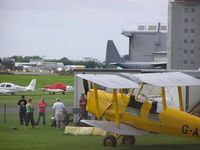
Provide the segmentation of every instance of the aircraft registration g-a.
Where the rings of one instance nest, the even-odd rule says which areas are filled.
[[[21,86],[11,83],[6,82],[0,83],[0,94],[4,94],[11,93],[12,95],[16,93],[24,92],[28,92],[33,91],[35,90],[36,80],[37,79],[32,79],[29,85],[27,86]]]
[[[195,138],[200,138],[200,118],[197,117],[183,111],[182,87],[187,86],[191,86],[200,85],[200,80],[186,74],[178,72],[170,72],[168,73],[158,73],[136,74],[128,74],[126,78],[123,76],[114,75],[90,74],[78,74],[77,76],[83,79],[84,88],[87,95],[87,105],[86,107],[87,111],[95,115],[98,120],[82,120],[82,122],[92,126],[98,127],[107,131],[112,134],[104,138],[103,144],[106,146],[115,146],[118,139],[122,136],[122,143],[124,144],[133,145],[135,142],[135,136],[153,133],[172,134],[172,135],[185,136]],[[151,99],[147,96],[143,102],[139,101],[139,97],[143,88],[144,84],[147,84],[158,87],[160,89],[160,93],[159,97],[161,98],[162,106],[162,110],[158,112],[157,109],[157,102]],[[178,92],[179,102],[179,109],[167,106],[167,104],[165,88],[170,88],[168,87],[173,87],[177,88]],[[112,92],[107,92],[106,90],[102,90],[98,89],[99,85],[109,89],[110,91],[112,88]],[[134,92],[137,87],[137,93]],[[138,82],[134,82],[137,80]]]

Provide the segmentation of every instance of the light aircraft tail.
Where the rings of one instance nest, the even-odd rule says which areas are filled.
[[[26,88],[27,90],[34,91],[36,84],[36,79],[32,79],[30,83]]]
[[[67,85],[66,88],[66,92],[68,93],[69,92],[73,92],[74,90],[75,89],[71,86]]]
[[[105,62],[108,63],[115,63],[118,62],[116,63],[122,62],[122,58],[121,58],[117,49],[113,41],[114,40],[108,40],[107,43],[106,54],[106,58]]]

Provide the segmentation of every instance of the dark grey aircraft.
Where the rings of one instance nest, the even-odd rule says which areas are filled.
[[[166,69],[167,63],[165,62],[132,62],[126,58],[128,56],[122,57],[120,56],[118,51],[113,41],[112,40],[108,40],[107,42],[106,57],[105,63],[107,64],[114,65],[118,66],[125,69]]]

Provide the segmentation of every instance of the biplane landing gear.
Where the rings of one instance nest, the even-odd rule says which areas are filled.
[[[129,145],[134,145],[135,143],[135,137],[133,136],[129,136],[125,135],[127,136],[123,136],[122,140],[122,144]]]
[[[105,137],[103,141],[103,145],[106,146],[110,146],[115,147],[117,142],[116,138],[114,136],[110,135],[106,137]]]

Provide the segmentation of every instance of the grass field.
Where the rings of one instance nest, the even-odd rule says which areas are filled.
[[[26,99],[30,97],[33,98],[33,104],[37,104],[37,102],[42,98],[40,97],[44,96],[48,104],[48,105],[52,105],[57,97],[61,98],[61,99],[65,104],[66,105],[73,105],[73,93],[68,93],[64,95],[57,93],[55,95],[51,94],[51,95],[47,92],[43,93],[41,89],[39,89],[44,87],[44,85],[47,85],[55,83],[65,83],[73,86],[74,78],[73,76],[33,76],[15,75],[0,75],[0,83],[3,82],[9,82],[24,86],[28,85],[32,78],[33,79],[37,79],[36,88],[35,92],[17,93],[14,95],[8,94],[4,95],[0,95],[0,106],[2,106],[5,104],[8,106],[16,106],[16,104],[22,94],[25,95]]]
[[[178,149],[185,150],[200,150],[200,140],[197,140],[166,135],[152,135],[137,137],[135,146],[128,146],[122,145],[119,141],[117,147],[113,148],[107,147],[103,147],[102,144],[103,137],[97,136],[78,136],[64,135],[64,131],[60,130],[59,131],[54,128],[50,127],[51,122],[50,117],[51,115],[49,111],[46,116],[47,120],[47,126],[39,126],[35,129],[32,130],[30,126],[26,129],[23,127],[19,126],[18,113],[16,112],[7,112],[6,124],[4,124],[3,119],[3,114],[0,110],[0,150],[64,150],[126,150],[132,149],[137,150],[146,150],[150,149],[157,150]],[[73,85],[73,76],[24,76],[0,75],[0,82],[7,81],[17,83],[15,84],[27,85],[32,78],[37,78],[37,88],[41,87],[45,84],[51,84],[55,82],[59,82],[70,83]],[[47,93],[42,93],[42,91],[36,91],[32,93],[24,93],[27,98],[32,97],[34,101],[35,106],[40,99],[43,95],[45,97],[49,105],[52,105],[56,97],[60,97],[66,105],[73,105],[73,93],[68,94],[64,95],[60,94],[50,95]],[[0,95],[0,106],[6,103],[8,107],[16,107],[16,103],[19,98],[21,94],[12,95],[9,94],[5,95]],[[35,111],[35,119],[37,118],[37,114]]]
[[[72,85],[73,87],[74,80],[73,76],[33,76],[29,75],[31,76],[23,75],[0,75],[0,83],[3,82],[9,82],[24,86],[28,85],[32,79],[37,79],[36,88],[41,88],[45,86],[43,85],[47,85],[55,83],[65,83],[69,85]]]
[[[103,147],[102,144],[103,137],[97,136],[77,136],[65,135],[62,130],[56,130],[55,128],[51,128],[50,125],[51,122],[49,118],[47,118],[47,126],[45,127],[41,125],[36,128],[32,130],[30,126],[26,129],[18,125],[18,115],[15,113],[9,113],[8,115],[7,124],[0,123],[0,150],[28,150],[26,149],[33,150],[74,150],[127,150],[131,149],[138,150],[145,150],[149,149],[158,150],[177,149],[186,150],[199,150],[200,146],[200,141],[186,138],[182,138],[173,136],[165,135],[155,135],[141,136],[136,138],[136,146],[130,146],[122,145],[120,141],[119,141],[117,146],[114,148]],[[51,114],[47,114],[48,117]]]

